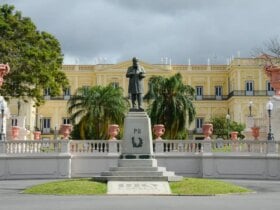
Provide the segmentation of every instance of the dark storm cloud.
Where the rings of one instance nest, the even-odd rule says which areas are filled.
[[[131,59],[134,55],[150,63],[159,63],[162,57],[172,58],[172,63],[187,63],[188,57],[195,63],[206,64],[209,57],[212,63],[225,63],[227,58],[240,52],[242,56],[250,56],[250,51],[272,37],[280,34],[280,27],[278,27],[278,9],[280,5],[280,1],[276,0],[233,0],[229,1],[219,0],[81,0],[77,1],[73,0],[0,0],[1,3],[14,4],[17,10],[22,11],[23,16],[30,16],[39,29],[51,33],[57,37],[61,43],[66,63],[74,63],[78,58],[80,63],[94,63],[97,57],[105,57],[111,62],[118,62]]]

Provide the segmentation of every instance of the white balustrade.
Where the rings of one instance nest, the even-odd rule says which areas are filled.
[[[257,153],[261,154],[272,153],[279,153],[279,141],[270,142],[266,140],[235,140],[237,141],[229,140],[214,140],[216,141],[211,141],[212,143],[212,152],[218,153],[216,152],[226,153],[230,153],[228,152],[235,153]],[[268,144],[272,144],[271,151],[268,150]]]
[[[73,140],[71,141],[70,142],[70,152],[73,153],[119,153],[121,148],[120,143],[122,141],[114,140]]]
[[[230,140],[213,140],[209,141],[199,140],[155,140],[153,143],[155,153],[163,153],[167,154],[176,153],[187,153],[191,154],[206,153],[244,153],[265,154],[269,153],[280,154],[280,141],[254,140],[238,140],[234,141]],[[11,141],[0,141],[0,153],[13,154],[18,154],[59,153],[86,154],[108,154],[112,153],[119,154],[121,153],[121,140],[55,140],[32,140],[28,141],[22,140],[15,140]]]
[[[23,140],[15,140],[11,141],[8,141],[2,142],[3,151],[7,154],[29,154],[48,153],[60,153],[61,151],[61,145],[62,141],[37,140],[35,141],[33,140],[27,141]]]
[[[154,140],[155,148],[155,153],[198,153],[203,151],[203,140],[156,140],[155,142]]]

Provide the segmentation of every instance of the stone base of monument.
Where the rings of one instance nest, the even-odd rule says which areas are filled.
[[[120,195],[167,195],[171,194],[171,191],[168,182],[164,181],[125,181],[127,182],[121,181],[109,181],[107,186],[108,190],[107,189],[107,194]]]
[[[158,167],[157,164],[157,160],[155,159],[144,159],[146,160],[136,159],[131,160],[127,159],[119,159],[118,162],[118,167],[111,167],[109,171],[104,172],[103,171],[99,177],[95,177],[93,178],[94,180],[103,181],[178,181],[182,180],[182,176],[176,176],[173,172],[167,171],[165,167]]]
[[[107,194],[121,194],[125,195],[132,194],[136,194],[167,195],[172,193],[169,186],[168,181],[180,181],[183,177],[174,175],[174,172],[167,171],[165,167],[157,167],[157,159],[118,159],[118,167],[111,167],[109,171],[102,172],[100,177],[93,177],[94,180],[99,181],[108,181],[107,188]]]
[[[178,181],[182,180],[182,176],[177,176],[172,172],[167,171],[165,167],[158,167],[157,161],[154,157],[150,119],[145,112],[129,112],[125,119],[124,130],[124,139],[122,143],[122,152],[117,167],[111,167],[108,171],[104,172],[103,171],[99,177],[94,177],[93,180],[104,181],[108,181],[108,194],[171,194],[168,181]]]

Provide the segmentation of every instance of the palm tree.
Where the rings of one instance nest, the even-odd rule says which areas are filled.
[[[108,124],[114,123],[122,125],[124,120],[124,116],[127,110],[129,105],[128,100],[123,97],[123,90],[119,87],[114,87],[111,85],[104,87],[100,86],[88,87],[82,87],[78,89],[76,93],[68,102],[68,112],[71,116],[70,118],[72,122],[74,122],[76,129],[78,129],[78,132],[76,131],[82,139],[88,138],[91,139],[105,139],[107,136],[107,132]]]
[[[186,122],[188,121],[189,125],[193,121],[196,113],[192,101],[194,98],[194,90],[191,86],[183,84],[182,76],[179,72],[173,76],[169,78],[165,78],[161,76],[154,76],[149,79],[149,89],[147,93],[144,98],[148,100],[149,106],[148,113],[151,119],[152,124],[164,124],[166,130],[165,134],[165,138],[172,139],[176,139],[181,138],[182,134],[186,133]],[[149,102],[152,100],[152,103]]]

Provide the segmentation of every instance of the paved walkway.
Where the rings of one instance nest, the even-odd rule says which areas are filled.
[[[262,181],[240,180],[226,180],[229,182],[250,188],[256,191],[256,193],[244,195],[232,195],[210,196],[65,196],[43,195],[26,195],[21,193],[24,188],[52,180],[18,180],[12,181],[0,181],[0,210],[45,210],[49,209],[54,210],[79,210],[77,209],[86,210],[138,210],[184,210],[188,209],[193,210],[217,210],[221,209],[232,210],[280,210],[280,181]]]

